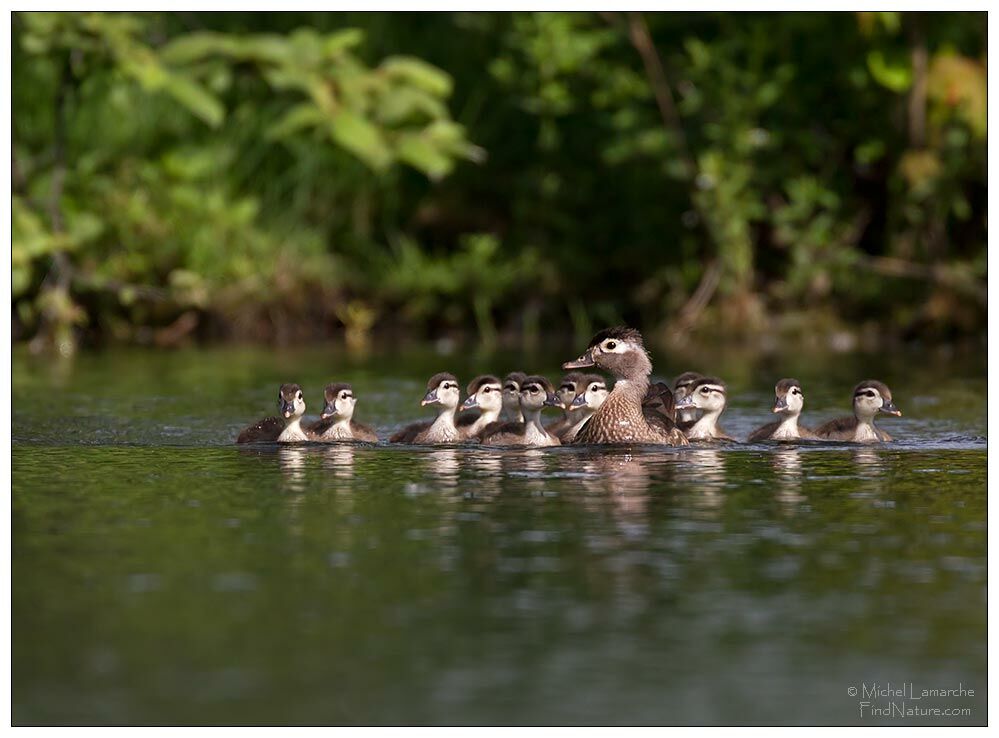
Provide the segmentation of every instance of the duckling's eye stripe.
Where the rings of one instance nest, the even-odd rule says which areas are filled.
[[[505,384],[504,389],[509,390],[516,391],[518,386],[512,383],[510,383],[506,385]]]

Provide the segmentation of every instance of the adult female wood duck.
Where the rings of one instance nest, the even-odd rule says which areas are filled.
[[[776,400],[772,412],[781,414],[781,419],[758,428],[749,434],[747,441],[751,443],[768,440],[777,441],[787,441],[812,440],[816,438],[815,433],[807,428],[799,425],[798,420],[803,408],[804,397],[800,383],[797,379],[786,378],[779,380],[775,387]]]
[[[353,420],[353,416],[357,400],[349,383],[332,383],[327,385],[324,391],[325,404],[320,420],[309,427],[308,432],[318,441],[326,442],[349,441],[362,441],[375,442],[379,440],[377,434],[369,427]]]
[[[415,422],[403,428],[391,436],[389,441],[395,443],[430,444],[443,444],[460,442],[463,438],[455,423],[455,412],[459,404],[460,392],[457,378],[452,373],[440,372],[429,379],[427,386],[427,392],[421,402],[422,406],[433,405],[440,405],[437,418],[433,421]]]
[[[686,396],[676,404],[677,411],[692,407],[703,411],[699,420],[681,423],[680,426],[690,441],[736,441],[718,427],[718,419],[726,407],[727,389],[725,385],[720,379],[713,377],[702,377],[692,383]]]
[[[675,446],[688,445],[687,439],[677,427],[673,419],[672,395],[668,387],[661,385],[662,398],[657,395],[657,408],[643,406],[649,393],[652,365],[640,332],[623,326],[599,331],[591,340],[588,349],[578,359],[564,363],[562,369],[575,369],[595,366],[612,374],[615,379],[614,387],[602,405],[576,436],[575,443],[628,444],[638,443],[661,444]]]
[[[241,431],[237,438],[236,443],[278,442],[283,443],[307,441],[312,439],[301,427],[301,420],[306,408],[303,394],[299,384],[282,384],[279,389],[278,404],[282,417],[268,417]]]
[[[541,412],[545,406],[559,407],[559,401],[549,380],[540,376],[529,376],[522,381],[520,394],[521,402],[521,411],[525,420],[520,422],[493,423],[481,433],[481,442],[486,445],[551,446],[561,445],[559,439],[548,431],[541,423]]]
[[[865,380],[855,387],[853,397],[853,406],[854,416],[835,419],[827,422],[815,429],[815,435],[822,439],[849,441],[860,443],[869,443],[888,442],[893,440],[889,434],[875,426],[874,419],[879,412],[901,417],[902,413],[893,403],[891,390],[882,382],[875,380]]]

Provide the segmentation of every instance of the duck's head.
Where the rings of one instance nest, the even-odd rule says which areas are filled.
[[[684,397],[688,392],[691,385],[703,376],[700,373],[689,371],[678,376],[674,381],[673,390],[674,399],[678,401]]]
[[[429,379],[427,386],[427,391],[421,403],[423,406],[439,404],[446,408],[457,408],[460,398],[460,390],[458,380],[453,374],[446,372],[440,372]]]
[[[284,419],[288,419],[302,416],[305,412],[306,407],[302,390],[298,384],[282,384],[279,390],[278,404],[280,413]]]
[[[357,401],[350,384],[342,383],[332,383],[327,385],[324,391],[325,406],[321,415],[321,419],[333,418],[337,420],[349,420],[352,416]]]
[[[522,409],[530,411],[540,410],[545,406],[561,407],[561,402],[555,393],[553,385],[547,378],[535,375],[526,377],[521,385],[520,400]]]
[[[597,410],[603,403],[609,393],[606,382],[604,379],[596,375],[585,375],[580,385],[580,390],[572,402],[572,408],[586,408],[593,411]]]
[[[857,385],[854,390],[853,399],[854,412],[858,418],[873,418],[879,411],[896,416],[901,416],[902,412],[893,404],[891,390],[883,383],[876,380],[865,380]]]
[[[568,372],[562,379],[558,388],[555,393],[559,399],[563,408],[567,410],[571,408],[574,399],[583,388],[584,374],[577,372]]]
[[[520,391],[522,384],[527,377],[524,372],[515,371],[507,375],[504,380],[502,388],[503,402],[503,406],[505,410],[515,413],[519,411],[520,405]]]
[[[690,385],[688,392],[674,407],[678,410],[693,408],[700,409],[706,413],[719,412],[725,408],[727,395],[726,385],[720,379],[713,377],[701,377]]]
[[[588,349],[576,360],[567,362],[562,365],[562,369],[575,369],[595,366],[611,373],[616,377],[626,379],[633,377],[646,376],[651,373],[651,362],[641,334],[638,330],[625,327],[616,327],[599,331],[591,340]]]
[[[503,406],[503,390],[501,381],[497,377],[490,375],[484,375],[475,378],[467,387],[468,396],[461,409],[479,408],[484,412],[499,412]]]
[[[780,380],[775,386],[775,393],[776,399],[772,412],[790,415],[797,415],[802,411],[804,398],[801,386],[799,380],[788,378]]]

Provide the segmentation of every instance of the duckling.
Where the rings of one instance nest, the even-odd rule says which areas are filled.
[[[549,380],[540,376],[529,376],[522,381],[520,394],[521,410],[525,420],[520,422],[495,423],[485,429],[481,436],[481,443],[491,445],[546,446],[557,446],[561,444],[558,438],[547,430],[541,423],[541,412],[545,406],[559,407],[560,403]]]
[[[804,399],[800,382],[795,379],[786,378],[779,381],[775,387],[776,400],[772,412],[782,414],[782,420],[773,422],[758,428],[748,435],[747,442],[751,443],[765,440],[782,441],[791,441],[816,439],[814,432],[798,424],[798,419],[802,411]]]
[[[236,444],[263,442],[295,442],[311,440],[310,436],[301,427],[301,421],[306,408],[302,391],[298,384],[282,384],[279,390],[278,405],[283,418],[268,417],[241,431],[236,440]]]
[[[455,443],[462,440],[461,435],[455,424],[455,414],[460,398],[460,391],[457,378],[452,373],[440,372],[429,379],[427,386],[427,393],[421,402],[422,406],[437,404],[441,406],[437,418],[433,421],[416,422],[405,427],[391,436],[389,440],[394,443],[435,444]]]
[[[689,371],[680,375],[674,380],[673,391],[674,401],[678,403],[681,400],[687,395],[691,384],[702,377],[700,373]],[[697,409],[693,407],[688,408],[678,411],[677,416],[677,422],[690,422],[697,419]]]
[[[831,420],[816,428],[814,432],[819,438],[867,443],[888,442],[893,440],[889,434],[875,426],[874,419],[879,412],[901,417],[902,413],[893,403],[891,390],[883,383],[876,380],[865,380],[854,387],[853,404],[854,417],[845,417]]]
[[[309,426],[307,430],[315,440],[329,442],[352,440],[374,442],[379,440],[373,429],[352,419],[357,400],[349,383],[332,383],[327,385],[324,391],[325,406],[319,421]]]
[[[688,389],[688,394],[676,405],[677,411],[693,407],[703,411],[701,417],[695,421],[689,421],[680,425],[689,440],[708,441],[736,441],[718,427],[717,422],[719,417],[725,409],[727,392],[725,385],[721,380],[713,377],[702,377],[693,382]]]
[[[583,374],[579,372],[571,372],[564,375],[558,388],[555,393],[560,402],[564,416],[546,426],[548,431],[554,435],[558,436],[575,423],[578,413],[573,414],[572,404],[578,393],[582,390]]]
[[[462,413],[458,418],[457,426],[464,438],[476,438],[489,425],[498,421],[503,408],[504,401],[502,384],[498,378],[492,375],[484,375],[475,378],[467,387],[468,397],[460,408],[464,410],[479,409],[480,413],[476,416],[472,413]]]
[[[523,382],[528,376],[523,372],[515,371],[508,374],[505,378],[503,384],[503,414],[506,419],[513,422],[523,422],[524,420],[521,410],[520,401],[520,390]]]
[[[625,327],[617,327],[600,331],[592,339],[586,352],[577,359],[563,364],[564,370],[595,366],[612,374],[616,380],[613,389],[601,406],[575,436],[575,443],[646,443],[679,446],[688,445],[688,441],[669,414],[643,406],[649,390],[652,365],[640,331]],[[656,391],[668,393],[669,403],[672,407],[672,395],[668,387],[663,386]]]
[[[572,405],[573,423],[558,436],[563,445],[573,443],[579,432],[603,403],[609,394],[605,380],[597,375],[590,374],[583,376],[580,390],[573,400]]]

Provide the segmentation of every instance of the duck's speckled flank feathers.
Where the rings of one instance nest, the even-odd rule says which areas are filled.
[[[422,432],[430,428],[433,421],[421,421],[415,423],[409,424],[390,436],[389,441],[392,443],[413,443],[413,439]]]

